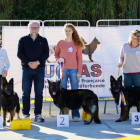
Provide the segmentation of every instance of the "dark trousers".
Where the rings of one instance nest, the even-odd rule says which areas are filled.
[[[136,74],[130,74],[124,73],[124,86],[127,87],[132,87],[132,86],[136,87],[140,87],[140,72]]]
[[[34,81],[34,85],[35,99],[35,109],[34,111],[35,115],[40,114],[42,113],[42,109],[43,97],[44,79],[44,67],[39,67],[35,69],[32,69],[28,67],[27,68],[23,68],[22,85],[23,96],[22,97],[23,103],[23,107],[22,111],[24,115],[29,115],[30,107],[30,95],[31,93],[32,81]]]

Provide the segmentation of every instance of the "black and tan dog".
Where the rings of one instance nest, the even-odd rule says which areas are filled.
[[[19,115],[20,107],[19,98],[17,94],[18,93],[15,93],[13,89],[14,89],[13,78],[11,78],[11,79],[8,83],[6,79],[7,78],[3,78],[2,85],[1,84],[2,100],[3,116],[3,126],[7,125],[6,124],[6,118],[7,113],[11,113],[9,115],[9,120],[7,122],[9,122],[13,120],[15,113],[16,111],[17,115],[17,118],[20,119]]]
[[[71,110],[76,110],[80,108],[81,107],[83,107],[84,111],[90,116],[89,120],[85,121],[85,124],[90,124],[92,122],[93,118],[96,123],[101,123],[98,116],[98,98],[96,94],[94,94],[94,92],[90,90],[84,89],[71,90],[67,90],[61,87],[60,86],[60,82],[61,80],[56,81],[58,82],[52,82],[48,80],[49,86],[49,92],[51,96],[53,99],[54,104],[61,109],[63,115],[64,113],[64,111],[65,107],[66,107]]]
[[[111,92],[114,98],[116,103],[119,104],[120,95],[120,93],[122,98],[121,103],[121,112],[120,117],[116,122],[126,121],[129,117],[129,113],[130,109],[132,106],[136,106],[137,107],[137,111],[140,112],[139,108],[140,98],[140,87],[130,87],[132,88],[122,86],[122,76],[121,76],[116,80],[111,74],[110,79],[110,86]]]

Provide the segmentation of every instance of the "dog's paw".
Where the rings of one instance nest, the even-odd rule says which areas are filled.
[[[114,122],[122,122],[122,120],[120,119],[118,119]]]
[[[84,120],[84,124],[85,123],[88,121]]]
[[[121,121],[125,121],[129,118],[125,117],[121,119],[123,120]]]
[[[128,115],[126,114],[124,114],[121,118],[122,121],[126,121],[128,119]]]
[[[90,124],[89,121],[84,120],[84,124]]]
[[[98,124],[101,124],[101,121],[99,120],[95,122]]]
[[[6,126],[6,123],[3,123],[3,126]]]

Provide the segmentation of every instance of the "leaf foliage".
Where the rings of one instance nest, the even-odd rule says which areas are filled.
[[[19,20],[28,19],[49,20],[86,20],[90,21],[91,26],[95,26],[98,19],[140,19],[140,10],[139,6],[140,4],[140,0],[0,0],[0,19],[21,19]],[[123,22],[122,24],[126,25],[127,24],[132,24],[129,22]],[[134,24],[139,24],[139,22],[135,22]],[[112,23],[117,25],[117,22]],[[105,21],[104,24],[108,24]],[[59,25],[63,23],[58,23],[58,25]]]

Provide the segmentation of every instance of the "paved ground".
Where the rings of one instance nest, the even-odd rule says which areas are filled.
[[[51,111],[51,118],[49,115],[49,104],[47,103],[44,104],[43,113],[42,113],[45,119],[45,123],[34,122],[33,105],[31,105],[31,115],[32,117],[31,130],[27,130],[11,131],[10,128],[9,123],[7,123],[7,126],[0,130],[0,140],[12,140],[10,139],[19,140],[62,140],[66,139],[71,140],[102,140],[100,139],[107,140],[111,140],[115,138],[130,137],[132,137],[140,135],[140,126],[139,124],[135,125],[132,125],[130,120],[123,122],[118,123],[114,121],[119,118],[119,114],[116,113],[116,106],[114,102],[110,101],[107,103],[106,114],[102,114],[104,113],[104,101],[100,101],[99,104],[99,116],[102,123],[103,124],[98,124],[94,123],[94,121],[89,125],[84,125],[84,123],[82,119],[81,121],[81,117],[79,122],[73,122],[70,113],[69,122],[69,127],[57,127],[57,117],[56,117],[59,113],[59,109],[52,104]],[[136,112],[136,108],[133,107],[130,111],[132,112]],[[80,109],[80,113],[82,114],[82,109]],[[21,112],[21,116],[22,118],[22,114]],[[119,111],[120,113],[120,108]]]

